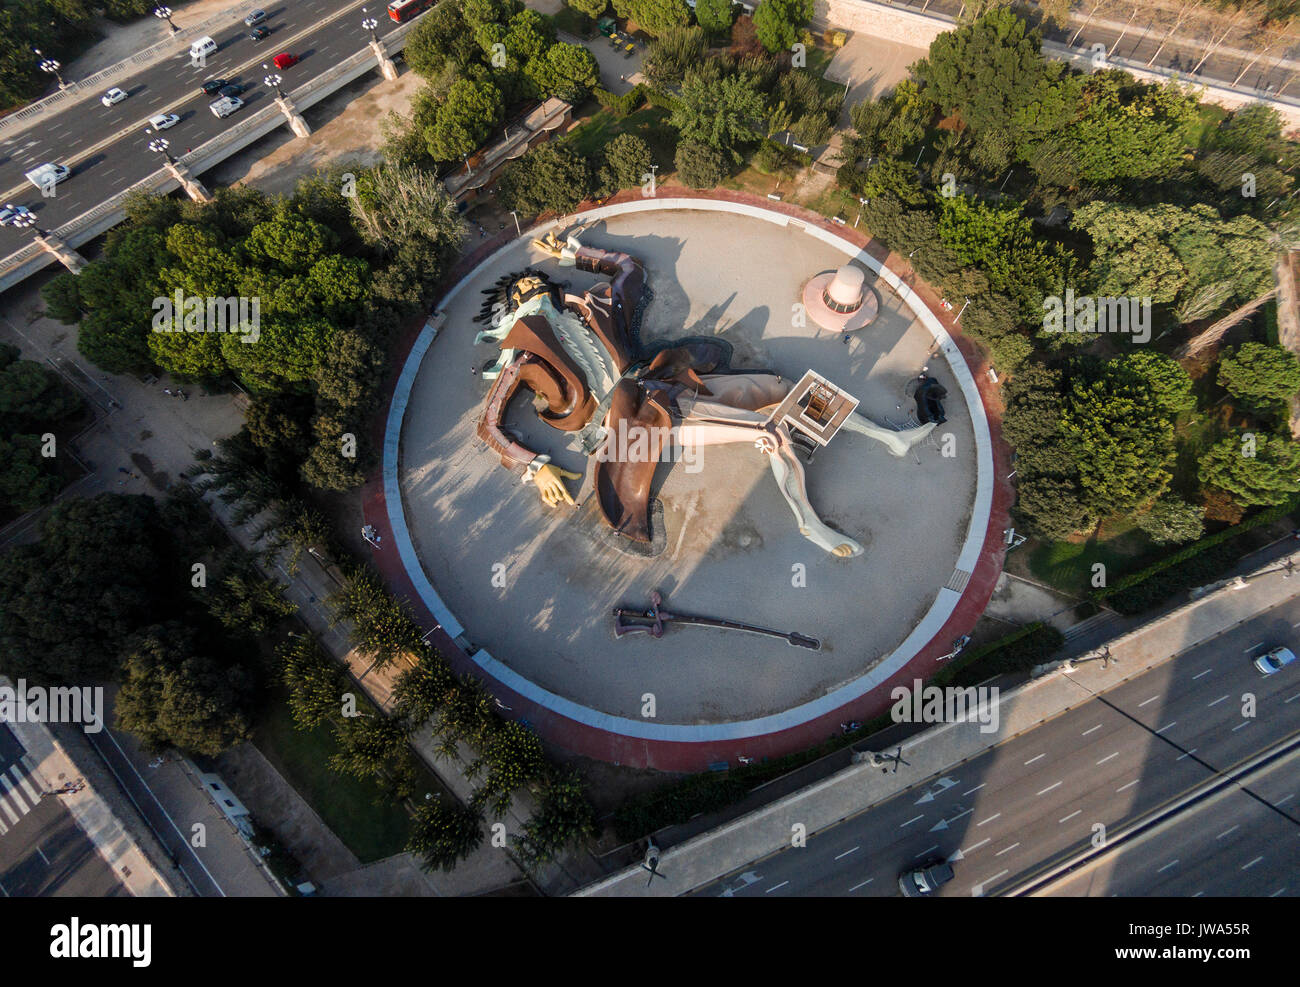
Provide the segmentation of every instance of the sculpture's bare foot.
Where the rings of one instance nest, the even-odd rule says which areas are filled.
[[[841,544],[832,549],[832,554],[837,557],[844,558],[852,557],[855,553],[854,546],[847,544]]]

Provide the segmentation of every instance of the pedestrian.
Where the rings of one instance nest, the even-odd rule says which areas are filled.
[[[471,365],[471,376],[477,377],[478,370],[477,366]]]
[[[173,391],[169,388],[164,388],[164,394],[168,396],[174,396]]]
[[[184,392],[182,388],[178,388],[176,394],[180,397],[187,401],[188,401],[188,395]]]

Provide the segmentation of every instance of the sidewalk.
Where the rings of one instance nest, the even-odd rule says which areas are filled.
[[[683,894],[789,845],[791,821],[799,821],[812,834],[890,798],[963,761],[1031,729],[1081,703],[1300,594],[1300,583],[1283,577],[1273,562],[1254,573],[1228,582],[1224,586],[1109,641],[1112,662],[1103,669],[1101,661],[1086,661],[1070,672],[1060,665],[1046,669],[1042,676],[1001,695],[999,731],[983,735],[978,723],[947,723],[918,734],[901,744],[908,771],[890,775],[864,762],[855,764],[816,784],[666,851],[659,861],[664,879],[648,887],[639,864],[578,891],[578,896],[674,896]]]

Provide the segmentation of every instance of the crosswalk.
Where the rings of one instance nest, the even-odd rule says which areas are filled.
[[[29,759],[25,755],[18,761],[0,769],[0,837],[18,823],[22,817],[32,810],[41,799],[42,789],[41,783],[34,778]]]

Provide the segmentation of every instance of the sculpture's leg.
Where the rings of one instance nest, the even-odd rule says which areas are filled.
[[[807,496],[803,466],[799,461],[785,431],[783,427],[781,438],[777,443],[775,450],[769,453],[770,466],[782,493],[795,516],[801,534],[820,547],[838,557],[846,558],[860,556],[864,550],[861,544],[827,525],[818,517]]]
[[[932,422],[912,428],[897,431],[880,426],[866,418],[858,412],[853,412],[844,422],[842,429],[861,434],[880,441],[892,455],[901,459],[912,447],[921,441],[935,429],[936,423]]]

